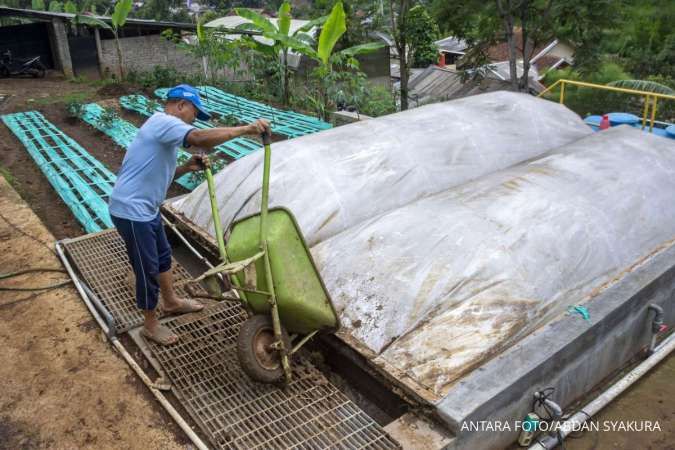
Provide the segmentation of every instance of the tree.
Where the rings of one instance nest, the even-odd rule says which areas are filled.
[[[280,40],[287,46],[315,60],[319,65],[312,73],[313,78],[317,81],[318,87],[317,98],[315,102],[316,108],[324,119],[326,118],[329,92],[330,87],[335,85],[341,74],[348,74],[358,70],[358,62],[355,57],[359,55],[368,53],[383,47],[383,44],[374,42],[353,46],[335,52],[336,45],[346,30],[346,19],[342,4],[339,0],[333,7],[327,18],[316,19],[324,22],[317,42],[313,40],[301,40],[293,36],[286,36],[279,34],[271,34],[270,37]],[[334,71],[334,65],[341,65],[347,71]]]
[[[32,0],[32,2],[31,9],[40,11],[44,11],[45,9],[45,5],[44,0]]]
[[[261,32],[262,36],[272,41],[271,45],[252,39],[246,41],[255,50],[263,54],[277,58],[281,53],[282,75],[282,103],[287,106],[289,102],[289,80],[288,55],[291,39],[301,42],[311,42],[312,37],[307,34],[311,29],[322,24],[326,20],[326,16],[315,19],[290,34],[291,14],[291,4],[285,0],[278,9],[278,19],[276,23],[252,10],[243,8],[235,8],[236,15],[251,21],[236,27],[242,30],[253,30]]]
[[[603,31],[615,24],[618,0],[496,0],[489,2],[470,0],[463,2],[447,2],[443,0],[435,0],[433,9],[439,23],[443,23],[446,30],[458,38],[465,38],[473,46],[482,49],[497,41],[506,41],[508,48],[511,86],[515,90],[527,91],[529,87],[529,76],[530,62],[536,50],[556,37],[568,40],[576,47],[575,62],[590,67],[598,63],[599,48]],[[515,31],[518,27],[522,35],[522,49],[518,48]],[[524,71],[519,79],[517,72],[517,62],[521,58]]]
[[[395,46],[399,57],[400,77],[400,94],[401,110],[408,110],[408,90],[409,70],[407,50],[408,46],[407,38],[408,32],[408,14],[411,7],[411,0],[390,0],[390,12],[391,28]]]
[[[419,4],[410,9],[408,16],[408,38],[410,65],[412,67],[425,67],[438,61],[438,50],[434,42],[439,39],[439,30],[437,25],[428,13],[425,7]]]

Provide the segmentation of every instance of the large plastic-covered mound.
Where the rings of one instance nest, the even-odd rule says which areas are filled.
[[[564,313],[570,305],[579,305],[675,240],[675,142],[623,126],[591,135],[580,119],[560,105],[519,94],[497,92],[431,106],[338,128],[286,142],[273,144],[271,204],[290,208],[297,218],[343,324],[342,337],[356,348],[437,396],[442,396],[456,380],[539,327]],[[261,154],[246,157],[221,171],[217,177],[217,193],[223,224],[260,210]],[[205,185],[169,204],[188,221],[212,234],[211,214]]]
[[[412,110],[344,126],[283,142],[273,144],[270,195],[270,206],[285,206],[293,211],[309,245],[313,245],[366,219],[489,173],[529,159],[590,134],[590,130],[578,116],[559,104],[516,93],[494,92],[453,101],[425,106]],[[222,223],[226,226],[236,219],[259,212],[263,153],[257,152],[229,165],[216,176],[217,195]],[[213,228],[206,183],[186,196],[170,203],[171,207],[181,213],[195,225],[211,233]]]
[[[342,320],[345,332],[388,363],[438,395],[445,394],[451,383],[495,354],[567,310],[569,306],[582,304],[593,296],[595,290],[621,279],[622,275],[675,240],[675,142],[621,126],[584,138],[536,160],[497,172],[396,209],[348,229],[312,248],[313,255]]]

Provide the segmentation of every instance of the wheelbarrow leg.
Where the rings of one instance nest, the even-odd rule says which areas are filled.
[[[260,243],[264,256],[265,275],[270,296],[269,300],[271,308],[270,312],[272,317],[273,326],[275,338],[275,344],[278,348],[286,382],[290,383],[292,374],[288,355],[291,348],[286,348],[282,338],[281,325],[276,298],[268,251],[267,232],[267,223],[269,196],[269,183],[271,160],[271,136],[267,133],[263,133],[262,137],[264,148],[263,183],[262,190],[260,228]]]
[[[279,354],[283,370],[286,383],[290,383],[292,375],[289,358],[289,354],[290,348],[286,348],[286,345],[282,337],[282,331],[273,283],[273,281],[267,248],[267,240],[263,241],[265,273],[269,292],[270,292],[269,302],[271,307],[270,310],[275,338],[275,347]]]

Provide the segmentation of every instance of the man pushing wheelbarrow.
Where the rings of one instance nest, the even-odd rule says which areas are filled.
[[[128,148],[109,201],[109,210],[113,223],[124,241],[135,278],[136,304],[144,313],[144,325],[142,331],[145,337],[163,345],[168,345],[178,342],[178,337],[158,321],[155,310],[158,304],[158,295],[161,291],[162,309],[166,312],[179,314],[200,311],[204,306],[195,300],[178,298],[175,294],[171,269],[171,251],[161,221],[159,210],[172,181],[186,173],[203,169],[209,158],[195,153],[184,165],[176,167],[177,148],[181,146],[187,149],[209,149],[240,136],[270,134],[270,124],[262,118],[246,126],[197,129],[191,126],[195,119],[209,120],[210,116],[202,106],[198,90],[191,86],[182,84],[169,90],[164,111],[155,113],[143,124],[134,140]]]

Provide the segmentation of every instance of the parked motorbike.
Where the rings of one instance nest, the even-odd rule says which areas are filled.
[[[37,78],[45,77],[46,69],[42,63],[39,56],[23,59],[13,58],[11,51],[7,50],[0,58],[0,77],[25,76],[31,76]]]

